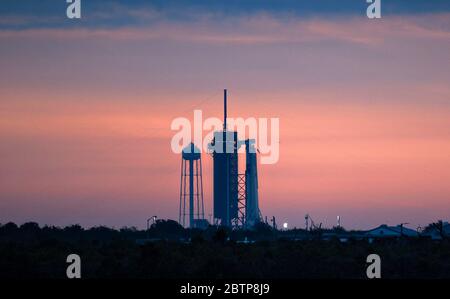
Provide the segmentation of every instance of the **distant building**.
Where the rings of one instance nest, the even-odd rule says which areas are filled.
[[[383,224],[376,228],[370,230],[365,233],[366,237],[373,238],[389,238],[412,237],[419,237],[419,233],[415,230],[406,227],[401,225],[395,226],[389,226],[385,224]]]

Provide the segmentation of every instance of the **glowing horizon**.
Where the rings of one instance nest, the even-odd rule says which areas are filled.
[[[222,117],[221,95],[223,87],[229,89],[229,116],[234,117],[280,117],[280,161],[275,165],[259,165],[260,205],[263,215],[276,216],[279,223],[288,222],[290,227],[303,227],[305,213],[329,227],[335,225],[338,214],[345,228],[370,228],[383,223],[394,225],[407,221],[414,228],[440,219],[449,220],[450,210],[450,23],[450,11],[387,15],[378,22],[370,22],[365,17],[345,14],[333,16],[324,15],[277,17],[278,12],[268,11],[236,16],[226,21],[202,13],[198,19],[174,20],[150,9],[138,15],[131,8],[122,12],[143,22],[138,24],[128,21],[100,26],[87,17],[87,25],[62,26],[58,21],[46,23],[29,17],[1,12],[4,17],[0,25],[0,91],[0,156],[2,168],[0,175],[0,223],[14,221],[20,223],[31,221],[52,225],[81,224],[85,226],[103,225],[144,227],[148,216],[177,219],[180,156],[172,154],[170,122],[176,117],[192,118],[194,109],[202,109],[205,116]],[[206,215],[211,212],[211,158],[203,154]],[[110,22],[116,15],[106,15],[95,22]]]

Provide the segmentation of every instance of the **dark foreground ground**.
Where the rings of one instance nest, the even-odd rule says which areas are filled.
[[[126,229],[119,231],[103,228],[85,230],[77,226],[62,229],[54,228],[40,228],[34,224],[18,227],[9,224],[0,228],[0,278],[66,278],[66,259],[69,254],[76,253],[81,257],[82,278],[163,278],[192,279],[196,278],[219,279],[229,279],[250,278],[258,279],[311,278],[337,278],[366,279],[367,256],[376,252],[382,259],[382,278],[423,279],[450,278],[450,244],[448,240],[434,241],[426,239],[401,239],[377,241],[370,243],[365,240],[349,240],[344,243],[337,240],[326,241],[314,239],[300,241],[284,240],[272,232],[259,232],[260,235],[248,235],[257,240],[253,243],[242,243],[234,241],[232,234],[216,229],[209,232],[197,232],[154,230],[149,232]],[[153,237],[153,241],[139,245],[135,240]]]

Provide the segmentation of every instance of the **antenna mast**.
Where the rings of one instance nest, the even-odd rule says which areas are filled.
[[[223,130],[226,131],[227,129],[227,89],[224,89],[224,117]]]

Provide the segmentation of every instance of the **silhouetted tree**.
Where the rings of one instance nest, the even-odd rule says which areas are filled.
[[[324,241],[318,238],[306,239],[293,243],[290,238],[300,235],[307,235],[304,230],[279,231],[263,226],[254,230],[232,230],[222,227],[211,227],[206,230],[186,230],[174,221],[160,221],[151,228],[152,233],[158,232],[164,240],[166,235],[175,236],[173,241],[155,240],[141,245],[134,241],[148,232],[127,227],[117,230],[105,227],[85,229],[77,225],[62,228],[45,226],[41,228],[35,224],[27,224],[20,227],[10,222],[0,227],[0,278],[65,278],[66,256],[74,251],[83,257],[83,278],[235,278],[266,278],[365,278],[365,260],[368,254],[376,252],[383,257],[383,267],[386,278],[450,278],[450,241],[432,242],[427,239],[378,240],[370,244],[365,240],[354,240],[344,243],[337,240]],[[252,236],[251,240],[256,242],[241,243],[227,240],[241,240],[247,236]],[[179,242],[179,235],[191,237],[191,242]],[[263,234],[274,236],[268,238]]]
[[[38,223],[34,222],[28,222],[26,223],[25,223],[20,226],[20,230],[24,231],[25,232],[36,233],[40,231],[40,228]]]
[[[9,222],[4,225],[0,227],[0,232],[1,234],[5,234],[9,235],[17,232],[18,231],[18,227],[15,223]]]
[[[425,227],[424,231],[427,232],[434,230],[436,230],[439,234],[442,239],[446,238],[444,230],[444,225],[442,220],[440,220],[438,221],[430,224],[426,227]]]

